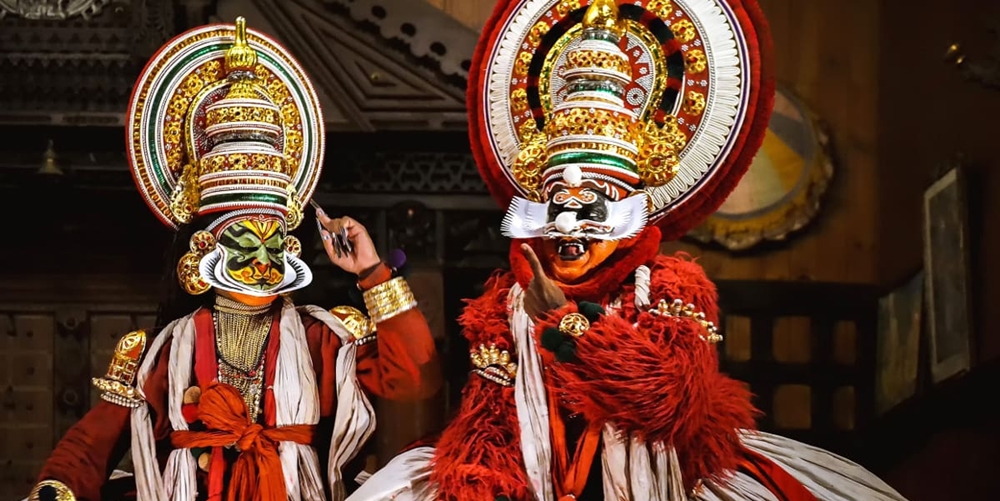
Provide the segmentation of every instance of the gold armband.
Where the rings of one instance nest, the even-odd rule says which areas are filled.
[[[368,343],[376,339],[376,325],[358,309],[348,306],[339,306],[330,310],[331,314],[337,317],[345,327],[354,339],[355,343],[360,346]]]
[[[66,485],[61,482],[54,480],[45,480],[36,485],[29,495],[28,500],[31,501],[51,500],[58,501],[76,501],[75,495]]]
[[[119,341],[106,375],[102,378],[96,378],[92,380],[94,386],[102,392],[101,398],[111,403],[131,408],[138,407],[143,403],[143,399],[133,385],[146,344],[146,335],[144,331],[140,330],[128,333]]]
[[[486,379],[495,383],[508,387],[513,386],[517,373],[517,364],[511,361],[510,355],[508,351],[499,349],[494,343],[489,346],[480,345],[478,349],[472,350],[470,354],[470,359],[474,368],[473,372]]]
[[[693,304],[689,304],[685,305],[682,300],[676,299],[671,303],[666,300],[662,300],[658,303],[656,308],[650,309],[651,314],[664,316],[682,318],[689,318],[698,322],[704,330],[706,334],[701,336],[703,340],[713,344],[717,343],[723,340],[723,336],[718,333],[718,329],[714,322],[708,321],[704,312],[698,312]]]
[[[414,296],[405,280],[401,277],[397,277],[376,286],[364,292],[364,299],[371,321],[378,323],[393,317],[414,308],[417,304]]]

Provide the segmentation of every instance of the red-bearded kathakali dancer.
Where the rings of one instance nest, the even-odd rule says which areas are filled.
[[[828,452],[753,429],[756,413],[746,386],[719,373],[716,343],[721,340],[715,287],[690,257],[659,255],[661,239],[678,239],[721,204],[750,164],[768,126],[774,94],[767,24],[755,0],[592,0],[502,0],[485,27],[471,66],[468,103],[473,151],[492,194],[508,209],[502,230],[514,240],[510,255],[512,272],[495,275],[483,296],[470,302],[460,319],[471,345],[472,372],[459,411],[434,447],[419,447],[403,453],[365,483],[349,500],[661,500],[899,500],[899,494],[863,468]]]
[[[343,499],[357,485],[348,465],[375,430],[375,417],[367,393],[390,399],[416,399],[435,393],[440,383],[440,369],[431,335],[406,281],[381,262],[365,228],[349,218],[332,219],[316,210],[323,243],[333,264],[358,275],[368,315],[355,308],[296,307],[286,294],[309,285],[313,273],[299,255],[302,245],[288,232],[298,226],[319,178],[324,152],[324,127],[315,91],[298,63],[279,44],[263,34],[247,30],[242,17],[234,24],[196,28],[172,40],[150,61],[136,85],[130,104],[129,154],[136,183],[153,213],[174,229],[191,231],[190,250],[175,267],[180,286],[191,296],[213,291],[214,301],[154,333],[132,332],[121,339],[106,377],[94,380],[104,399],[66,434],[45,466],[31,500],[106,500],[109,475],[127,451],[134,467],[134,496],[143,501],[194,500],[266,501]]]

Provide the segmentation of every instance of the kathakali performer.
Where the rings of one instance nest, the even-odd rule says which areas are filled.
[[[48,460],[29,499],[98,501],[102,499],[274,501],[344,499],[356,486],[352,462],[377,425],[368,394],[389,399],[418,399],[434,394],[440,385],[440,369],[430,331],[405,280],[381,262],[365,227],[348,218],[333,219],[316,210],[323,244],[333,264],[358,275],[368,315],[353,307],[296,306],[287,295],[310,284],[313,273],[300,257],[301,243],[288,233],[299,225],[319,177],[324,153],[324,124],[315,91],[298,63],[282,46],[263,34],[247,30],[242,17],[233,25],[211,25],[190,30],[169,42],[153,57],[139,78],[131,98],[127,141],[134,180],[150,209],[168,226],[192,236],[180,243],[190,247],[174,268],[180,288],[194,296],[210,293],[204,306],[154,332],[133,331],[120,340],[106,376],[93,380],[104,399],[67,432]],[[134,487],[111,494],[109,476],[127,451],[134,467]]]
[[[755,0],[565,0],[501,0],[484,29],[471,66],[468,102],[473,149],[483,177],[495,198],[508,209],[502,230],[513,239],[510,270],[489,280],[485,294],[469,303],[460,320],[471,346],[472,371],[457,415],[434,446],[414,448],[396,458],[357,490],[350,500],[548,501],[561,500],[900,500],[894,490],[861,467],[831,453],[775,435],[754,431],[756,411],[746,385],[719,373],[716,343],[720,341],[716,288],[688,255],[660,255],[660,240],[677,239],[717,208],[747,169],[767,130],[774,95],[768,26]]]

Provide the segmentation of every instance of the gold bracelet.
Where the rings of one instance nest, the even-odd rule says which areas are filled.
[[[417,303],[413,294],[405,280],[401,277],[397,277],[374,287],[364,292],[364,299],[370,317],[373,322],[378,323],[393,317],[416,307]]]
[[[102,378],[93,378],[92,382],[95,387],[102,392],[101,398],[111,403],[125,407],[134,408],[140,406],[143,402],[143,398],[133,386],[134,382],[146,344],[146,335],[144,331],[140,330],[127,334],[119,341],[106,375]]]
[[[76,501],[74,493],[64,483],[54,480],[45,480],[36,485],[29,495],[28,501],[39,501],[43,499],[59,501]]]

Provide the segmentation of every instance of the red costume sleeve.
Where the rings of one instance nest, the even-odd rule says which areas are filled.
[[[441,369],[434,341],[425,318],[418,308],[413,308],[376,324],[377,336],[376,342],[361,346],[358,351],[357,373],[364,387],[377,396],[393,400],[417,400],[430,397],[438,391],[442,382]],[[382,264],[377,270],[358,283],[361,288],[367,290],[392,278],[390,269]]]
[[[674,445],[678,453],[685,482],[692,485],[698,479],[711,477],[738,467],[741,450],[737,429],[753,427],[756,412],[750,402],[750,393],[744,385],[719,373],[716,348],[705,340],[706,331],[695,319],[658,316],[634,308],[634,295],[630,293],[621,312],[608,313],[596,321],[584,335],[576,340],[576,361],[564,363],[555,361],[551,353],[542,349],[554,387],[560,389],[566,407],[593,422],[613,422],[624,431],[637,433],[648,440]],[[704,312],[709,320],[719,321],[715,288],[698,265],[686,259],[661,257],[652,266],[650,299],[653,307],[662,299],[694,304],[697,311]],[[575,302],[540,319],[536,334],[549,327],[556,327],[565,314],[576,310]]]
[[[130,422],[131,409],[106,402],[102,400],[68,431],[60,441],[42,470],[39,480],[56,480],[66,485],[80,501],[100,501],[101,489],[109,476],[110,472],[122,457],[127,447],[129,434],[126,430]]]
[[[71,427],[56,446],[41,472],[38,481],[55,480],[63,483],[72,491],[77,499],[83,501],[100,501],[102,489],[113,470],[125,455],[130,445],[130,427],[131,409],[102,400],[79,421]],[[166,416],[165,407],[165,387],[167,364],[157,364],[149,376],[145,390],[154,415]],[[169,342],[161,352],[160,360],[169,359]],[[161,427],[167,422],[165,418],[156,423]]]
[[[379,397],[394,400],[419,400],[435,394],[441,386],[441,370],[434,342],[425,319],[419,309],[414,308],[377,324],[377,341],[360,346],[357,353],[357,376],[365,390]],[[322,416],[332,415],[334,409],[336,385],[336,357],[341,345],[340,338],[323,323],[307,315],[303,319],[320,388]],[[383,265],[359,283],[363,289],[369,289],[391,278],[391,271]]]
[[[514,500],[530,499],[529,482],[523,466],[514,390],[472,373],[463,391],[462,403],[458,413],[443,433],[436,448],[431,482],[438,487],[438,499],[447,501],[485,500],[490,501],[502,495]],[[506,307],[509,290],[514,281],[510,274],[495,277],[486,283],[486,292],[480,297],[469,302],[459,320],[472,349],[492,344],[513,354],[513,342],[509,329]]]

